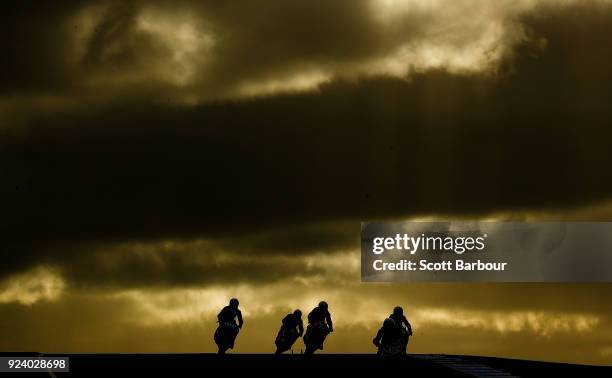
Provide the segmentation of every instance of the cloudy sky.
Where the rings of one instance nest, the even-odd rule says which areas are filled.
[[[421,353],[457,353],[605,364],[612,363],[612,288],[611,284],[360,284],[359,274],[359,226],[360,220],[462,218],[612,220],[612,106],[612,3],[607,1],[535,0],[400,0],[130,1],[78,1],[61,3],[23,1],[2,5],[0,77],[0,322],[0,350],[59,352],[213,352],[214,315],[232,295],[240,298],[246,322],[235,352],[270,352],[282,315],[298,306],[307,312],[321,299],[328,300],[337,329],[328,340],[325,352],[374,352],[371,341],[381,321],[397,303],[405,308],[416,332],[409,349]]]

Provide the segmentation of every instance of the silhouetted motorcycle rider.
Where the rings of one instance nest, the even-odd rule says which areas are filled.
[[[377,354],[380,356],[400,356],[405,354],[405,350],[402,338],[401,327],[391,318],[384,319],[383,325],[378,331],[376,336],[373,340],[374,345],[378,348]]]
[[[330,312],[328,310],[328,305],[325,301],[321,301],[308,315],[308,320],[309,324],[324,323],[327,327],[329,332],[333,332],[333,325]]]
[[[229,345],[226,346],[234,349],[234,342],[236,337],[243,325],[243,320],[241,312],[238,307],[239,303],[238,299],[232,298],[229,303],[229,305],[224,307],[217,316],[219,325],[215,334],[215,340],[218,345],[221,338],[221,334],[225,328],[229,331],[230,340]],[[224,352],[223,347],[225,346],[219,345],[220,353]],[[236,318],[238,322],[236,325]]]
[[[327,335],[331,332],[333,332],[333,325],[330,314],[328,310],[328,305],[325,301],[321,301],[318,306],[313,309],[308,315],[308,320],[309,324],[304,337],[304,342],[306,345],[306,354],[310,354],[319,349],[323,350],[323,343]]]
[[[304,331],[302,317],[302,312],[298,309],[291,313],[286,315],[282,320],[282,324],[275,341],[277,347],[276,354],[279,354],[290,349],[293,344],[298,338],[302,336]]]
[[[405,316],[404,316],[402,307],[398,306],[394,308],[393,313],[388,317],[393,319],[396,325],[400,330],[403,344],[405,349],[408,343],[409,337],[412,336],[412,329],[410,324]]]

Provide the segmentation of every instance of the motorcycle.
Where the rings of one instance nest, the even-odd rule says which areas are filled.
[[[279,331],[275,340],[275,344],[277,348],[275,353],[280,354],[291,349],[292,346],[299,337],[298,332],[294,329],[286,329],[285,327],[281,327]]]
[[[327,335],[330,333],[328,326],[323,322],[318,322],[313,324],[309,324],[303,339],[306,347],[305,354],[308,355],[312,354],[319,349],[323,349],[323,344]]]
[[[380,330],[373,342],[377,346],[378,350],[377,355],[383,357],[398,357],[406,355],[407,344],[410,335],[408,331],[405,327],[399,327],[392,325],[386,326]]]
[[[221,322],[217,328],[214,335],[214,340],[218,347],[218,354],[224,354],[228,349],[232,349],[239,330],[238,326],[234,323],[228,322]]]
[[[400,339],[396,339],[391,342],[387,342],[383,343],[379,346],[378,355],[384,357],[395,357],[402,356],[406,355],[406,348],[403,342],[404,341]]]

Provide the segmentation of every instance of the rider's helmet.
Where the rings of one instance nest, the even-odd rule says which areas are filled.
[[[319,307],[324,310],[327,310],[328,309],[328,305],[327,302],[323,301],[321,301],[320,303],[319,301],[318,307]]]
[[[237,308],[238,308],[239,304],[239,303],[238,299],[234,298],[232,298],[229,303],[230,307]]]
[[[296,317],[301,318],[302,314],[302,312],[298,309],[296,309],[293,313]]]
[[[388,318],[384,320],[383,324],[383,328],[387,329],[395,327],[396,325],[395,321],[391,318]]]
[[[396,306],[393,311],[393,314],[396,315],[403,315],[403,311],[402,307],[398,306]]]

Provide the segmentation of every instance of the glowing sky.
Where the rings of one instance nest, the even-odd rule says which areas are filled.
[[[361,284],[359,280],[359,221],[372,219],[453,218],[612,220],[611,128],[612,67],[612,6],[608,1],[346,0],[201,2],[163,0],[147,2],[79,1],[58,5],[24,1],[2,7],[0,26],[4,40],[0,71],[0,210],[0,330],[0,349],[54,352],[213,352],[214,315],[232,295],[240,298],[246,322],[235,352],[269,352],[282,316],[296,307],[308,312],[321,298],[329,301],[336,330],[329,338],[325,352],[375,352],[371,342],[380,323],[396,304],[403,306],[414,327],[411,352],[474,354],[605,364],[612,363],[612,304],[609,284]]]

